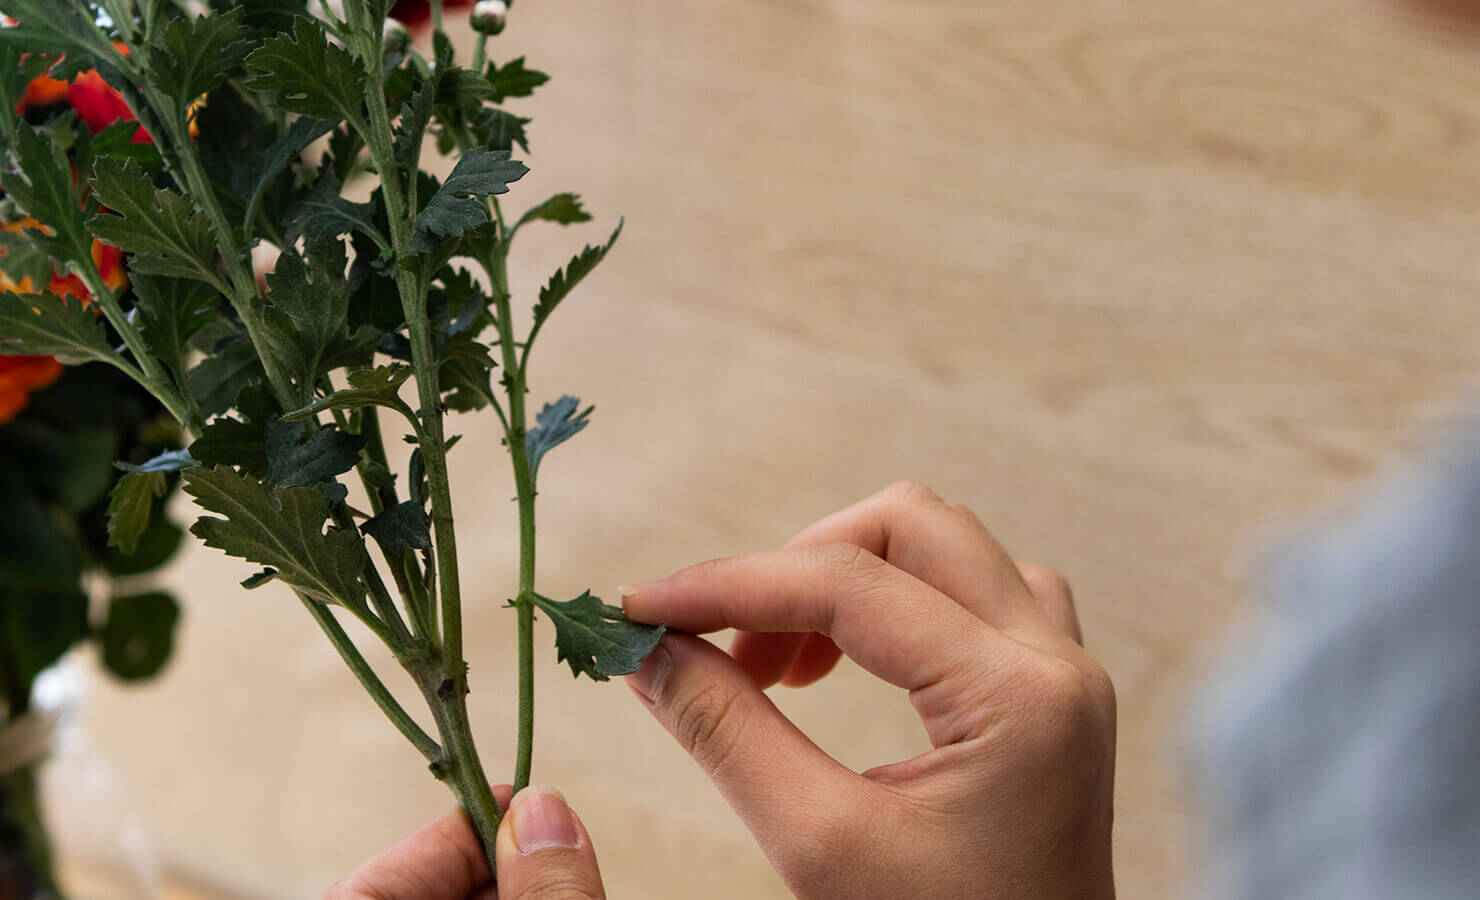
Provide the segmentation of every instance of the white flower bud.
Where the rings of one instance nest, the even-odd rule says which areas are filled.
[[[474,30],[485,35],[497,35],[505,29],[508,4],[503,0],[480,0],[474,7],[471,16],[471,25]]]
[[[383,44],[385,52],[393,54],[405,52],[412,44],[412,35],[408,28],[400,21],[391,17],[387,17],[384,22],[383,31]]]

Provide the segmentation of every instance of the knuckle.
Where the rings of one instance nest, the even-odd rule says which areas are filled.
[[[721,682],[707,682],[691,695],[678,701],[672,713],[674,733],[679,742],[707,771],[718,772],[724,769],[731,754],[737,743],[734,738],[744,731],[744,715],[739,693],[732,687]]]
[[[1057,570],[1047,566],[1030,563],[1024,563],[1019,566],[1023,578],[1034,592],[1049,595],[1072,605],[1073,601],[1073,593],[1072,586],[1067,577]]]
[[[1109,732],[1113,732],[1115,715],[1113,689],[1103,669],[1093,662],[1083,665],[1055,658],[1039,669],[1033,676],[1034,704],[1041,709],[1042,736],[1056,746],[1091,746],[1096,744]]]
[[[902,480],[894,483],[885,488],[882,494],[891,500],[902,505],[935,505],[944,504],[944,501],[938,493],[923,483],[912,480]]]
[[[542,867],[536,872],[522,874],[519,894],[510,900],[604,900],[605,892],[588,872],[562,866]]]

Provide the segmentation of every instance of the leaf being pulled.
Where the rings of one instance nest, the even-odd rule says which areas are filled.
[[[225,467],[199,468],[189,470],[184,477],[184,489],[205,509],[228,518],[201,517],[190,530],[208,545],[256,564],[277,569],[277,577],[322,603],[363,604],[365,589],[360,579],[367,561],[362,538],[352,530],[333,528],[323,531],[330,514],[330,501],[320,490],[304,487],[278,487],[270,491],[254,478],[242,476]]]
[[[636,671],[656,646],[667,628],[663,625],[652,626],[636,623],[627,619],[621,608],[608,605],[587,591],[571,601],[554,601],[540,595],[534,595],[534,603],[550,617],[556,628],[557,659],[569,663],[574,676],[587,675],[596,681],[607,681],[610,677],[628,675]]]
[[[38,294],[0,293],[0,355],[51,355],[64,362],[75,364],[93,361],[121,364],[123,360],[108,344],[103,326],[95,312],[86,308],[75,298],[65,298],[52,293]]]
[[[460,236],[489,222],[488,210],[480,198],[508,192],[510,184],[522,178],[529,170],[522,162],[511,160],[511,151],[492,151],[475,147],[462,157],[447,179],[430,199],[417,217],[416,229],[409,247],[411,253],[421,255],[433,252],[442,241]]]
[[[532,479],[537,477],[540,462],[547,451],[569,439],[586,427],[594,407],[588,407],[584,410],[579,410],[580,400],[567,394],[554,403],[546,404],[536,416],[537,426],[526,433],[525,441]]]
[[[156,498],[162,496],[166,489],[166,478],[162,472],[141,472],[126,473],[119,479],[110,493],[107,515],[108,544],[126,555],[132,555],[137,548],[140,537],[148,527]]]
[[[145,171],[131,160],[122,165],[105,156],[97,161],[92,182],[93,190],[99,201],[118,215],[104,213],[94,216],[87,224],[96,238],[136,255],[130,268],[135,271],[220,282],[215,269],[215,242],[204,216],[197,212],[189,199],[173,191],[155,188]]]
[[[171,594],[156,591],[113,598],[99,636],[103,664],[112,674],[125,681],[136,681],[152,677],[160,672],[173,652],[175,631],[180,615],[179,605]]]

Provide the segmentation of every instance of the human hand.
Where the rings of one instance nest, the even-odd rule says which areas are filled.
[[[729,656],[698,637],[670,634],[628,683],[716,783],[791,889],[802,898],[928,897],[1113,898],[1111,835],[1116,710],[1113,688],[1103,669],[1084,651],[1068,584],[1050,569],[1015,564],[972,513],[917,485],[902,483],[813,525],[780,550],[702,563],[664,579],[622,588],[629,617],[695,633],[741,628]],[[798,687],[825,677],[844,653],[883,680],[907,689],[934,748],[918,757],[856,774],[823,753],[761,691],[778,681]]]
[[[465,814],[458,809],[431,823],[369,861],[327,891],[323,900],[600,900],[605,897],[594,849],[582,822],[554,788],[532,786],[520,792],[499,828],[496,844],[499,883],[494,882],[479,842]],[[495,786],[494,795],[502,808],[509,809],[510,785]]]

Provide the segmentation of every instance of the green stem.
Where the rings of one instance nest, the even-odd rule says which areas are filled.
[[[343,660],[382,711],[406,738],[430,762],[435,763],[442,759],[442,749],[410,716],[391,694],[351,640],[328,607],[298,592],[299,599],[318,623]]]
[[[36,765],[30,765],[0,776],[0,866],[13,870],[20,879],[20,884],[0,884],[0,890],[16,889],[18,897],[61,897],[62,893],[56,880],[53,857],[43,815]]]
[[[436,665],[410,669],[417,680],[437,723],[446,751],[440,766],[434,765],[432,770],[449,785],[467,813],[482,844],[491,867],[495,865],[494,852],[496,838],[503,813],[493,795],[474,743],[466,703],[466,694],[453,679],[445,678],[441,668]]]

